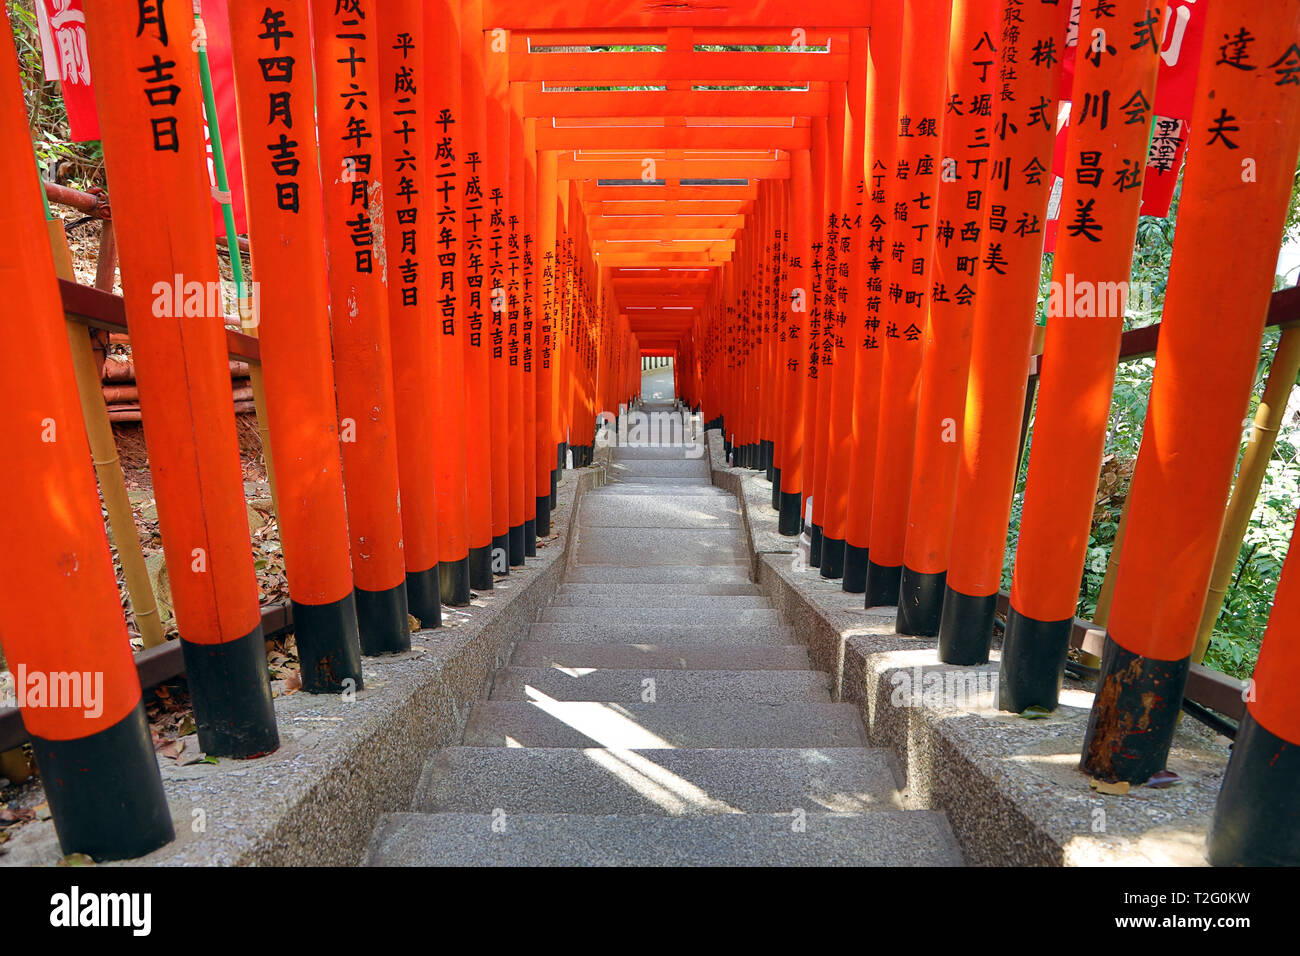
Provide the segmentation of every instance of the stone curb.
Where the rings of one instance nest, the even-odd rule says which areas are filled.
[[[967,862],[973,865],[1021,866],[1100,865],[1204,865],[1204,842],[1229,753],[1228,742],[1192,720],[1182,721],[1168,765],[1183,781],[1170,789],[1135,788],[1125,795],[1101,795],[1076,768],[1093,695],[1083,684],[1067,678],[1059,711],[1034,721],[996,710],[997,651],[991,664],[976,668],[950,667],[937,661],[937,640],[895,634],[895,607],[863,609],[861,595],[851,595],[813,571],[795,569],[793,537],[783,550],[774,545],[775,513],[770,506],[770,485],[759,471],[726,467],[720,433],[709,431],[713,483],[737,495],[751,548],[755,580],[793,626],[796,640],[807,647],[814,667],[832,676],[832,699],[857,705],[871,745],[891,749],[906,776],[908,807],[944,811]]]

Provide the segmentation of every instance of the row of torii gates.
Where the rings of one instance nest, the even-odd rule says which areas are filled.
[[[812,533],[815,565],[872,605],[898,604],[900,632],[938,637],[943,662],[974,665],[989,660],[1031,355],[1069,4],[1066,0],[754,0],[701,3],[502,0],[229,0],[261,357],[278,508],[305,690],[325,694],[361,688],[360,656],[409,648],[407,608],[426,624],[535,552],[567,449],[589,461],[598,419],[636,398],[642,356],[673,356],[678,395],[722,431],[736,463],[770,469],[782,534]],[[1156,369],[1083,769],[1096,778],[1140,784],[1165,766],[1241,439],[1300,142],[1300,2],[1211,3]],[[226,356],[235,334],[189,294],[218,281],[188,2],[85,0],[87,26],[134,361],[179,631],[204,751],[248,758],[278,747],[243,500]],[[17,69],[5,54],[0,85],[6,335],[18,380],[7,421],[13,547],[5,551],[5,655],[29,673],[103,672],[107,691],[103,713],[34,705],[23,710],[65,850],[136,856],[172,839],[107,545],[36,181]],[[1122,325],[1122,309],[1050,318],[1000,675],[1003,709],[1056,708],[1086,549]],[[1054,277],[1098,285],[1128,282],[1162,35],[1163,0],[1082,3],[1060,218]],[[1300,860],[1294,789],[1300,777],[1299,557],[1284,573],[1210,843],[1217,862]]]

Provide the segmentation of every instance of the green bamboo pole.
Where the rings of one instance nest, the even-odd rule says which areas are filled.
[[[248,324],[252,311],[252,303],[245,279],[229,193],[228,177],[208,56],[205,43],[200,43],[197,50],[205,111],[213,153],[214,176],[219,194],[233,278],[236,285],[241,324],[253,335],[257,336],[257,328]],[[259,363],[249,362],[249,373],[263,458],[265,463],[274,508],[277,500],[265,391],[262,369]],[[201,11],[199,0],[194,0],[194,15],[200,36],[207,36],[202,27]]]

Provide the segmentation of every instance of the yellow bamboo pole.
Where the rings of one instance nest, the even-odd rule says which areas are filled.
[[[267,403],[262,367],[259,362],[249,362],[249,377],[252,390],[258,433],[274,512],[278,513],[278,504]],[[252,298],[240,300],[239,310],[244,331],[256,338],[258,332],[257,322],[259,315],[254,320]],[[237,247],[232,254],[239,255]]]
[[[82,409],[93,460],[109,522],[109,528],[122,565],[130,602],[145,648],[164,643],[163,629],[145,563],[120,464],[88,330],[78,323],[68,322],[67,330]],[[74,279],[71,256],[62,222],[56,218],[47,222],[57,275],[62,278]]]
[[[1193,662],[1202,661],[1208,649],[1214,628],[1230,585],[1251,515],[1270,460],[1291,389],[1300,373],[1300,328],[1293,327],[1284,330],[1279,341],[1227,509],[1213,568],[1211,580],[1192,655]]]
[[[1103,582],[1099,592],[1096,610],[1093,617],[1093,622],[1102,628],[1106,625],[1116,582],[1119,563],[1128,515],[1128,498],[1126,497],[1125,503],[1112,545]],[[1092,662],[1100,660],[1087,654],[1090,659],[1089,663],[1093,666],[1098,666]]]

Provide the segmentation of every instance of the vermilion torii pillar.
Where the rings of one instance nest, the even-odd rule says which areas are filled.
[[[940,176],[932,270],[933,284],[927,319],[917,411],[917,426],[896,628],[902,634],[933,636],[938,633],[945,585],[970,355],[971,331],[980,273],[978,266],[983,223],[981,212],[970,209],[987,179],[991,146],[992,99],[996,77],[996,42],[1001,6],[1000,0],[955,0],[953,7],[942,152],[946,169]]]
[[[434,162],[427,151],[427,127],[432,121],[427,107],[426,80],[435,61],[430,59],[421,0],[385,0],[377,9],[379,112],[381,134],[384,234],[387,251],[387,275],[394,403],[408,610],[428,629],[441,624],[441,581],[438,567],[439,539],[436,473],[442,435],[437,423],[441,415],[434,383],[439,379],[442,338],[435,314],[434,181],[429,172]]]
[[[511,450],[519,434],[512,432],[510,374],[507,355],[507,259],[509,204],[508,185],[510,143],[507,98],[508,74],[508,38],[503,30],[488,30],[489,24],[481,23],[477,40],[483,80],[479,101],[471,106],[483,114],[484,150],[481,155],[481,174],[484,185],[484,246],[486,307],[485,316],[490,378],[490,406],[482,410],[492,418],[495,428],[490,446],[492,494],[493,573],[507,574],[511,563],[511,536],[516,510],[512,505],[512,490],[523,465]],[[466,84],[463,91],[468,100],[480,92],[476,84]],[[520,531],[522,535],[522,497],[519,493],[517,505]]]
[[[506,189],[505,212],[504,286],[506,309],[504,316],[509,418],[510,488],[509,494],[510,520],[509,559],[512,566],[524,565],[528,549],[526,528],[529,496],[527,484],[528,471],[527,452],[532,437],[526,435],[525,402],[525,376],[523,355],[524,237],[524,212],[525,202],[523,144],[523,118],[514,100],[522,98],[522,91],[507,84],[500,92],[502,116],[506,125],[508,145],[502,179]],[[487,54],[496,62],[510,57],[508,52]]]
[[[114,185],[114,214],[126,311],[166,561],[201,747],[217,756],[250,757],[275,750],[279,743],[271,697],[233,410],[219,272],[211,239],[211,194],[207,179],[200,87],[191,42],[193,11],[182,5],[142,7],[139,16],[125,16],[118,4],[100,0],[85,5],[90,59],[96,73],[96,96],[107,168]],[[159,217],[159,196],[167,197],[166,215]]]
[[[339,693],[347,679],[361,683],[360,651],[335,400],[336,387],[330,337],[322,195],[314,116],[310,24],[305,3],[288,4],[271,13],[261,0],[231,0],[229,12],[236,95],[240,110],[244,189],[258,297],[259,347],[264,373],[271,443],[276,452],[277,512],[293,610],[294,633],[305,691]]]
[[[840,208],[840,168],[844,130],[844,85],[832,82],[826,96],[833,105],[831,114],[814,127],[814,154],[823,161],[813,167],[816,218],[813,222],[813,271],[809,287],[809,381],[806,394],[807,407],[803,427],[814,449],[808,471],[810,488],[805,500],[813,497],[813,527],[809,558],[814,567],[824,570],[829,557],[827,550],[840,552],[832,561],[839,562],[840,574],[844,574],[844,541],[826,541],[826,481],[833,368],[827,361],[834,351],[827,351],[827,342],[834,347],[829,319],[833,301],[829,292],[829,239],[826,227],[833,209]],[[823,579],[840,575],[823,574]]]
[[[1070,5],[1005,6],[999,32],[999,83],[991,123],[993,140],[988,178],[979,195],[984,227],[979,295],[973,324],[972,349],[953,524],[952,546],[940,627],[940,659],[946,663],[974,664],[987,661],[1009,523],[1037,299],[1045,219],[1050,189],[1061,50]]]
[[[522,117],[523,87],[515,84],[512,88],[512,113],[517,113],[522,121],[522,145],[520,155],[523,183],[523,200],[520,225],[521,235],[522,288],[520,302],[520,359],[523,375],[524,455],[524,533],[525,557],[536,556],[538,529],[538,432],[541,424],[538,416],[540,317],[540,270],[537,265],[537,216],[538,200],[537,175],[536,120]],[[545,486],[549,496],[549,475]]]
[[[937,66],[947,61],[952,0],[912,0],[905,7],[903,29],[903,62],[908,65],[901,77],[893,168],[885,172],[893,180],[892,201],[886,215],[889,225],[880,335],[884,346],[881,373],[880,420],[874,466],[872,515],[865,603],[867,607],[896,605],[898,601],[916,426],[916,412],[924,332],[933,292],[931,263],[940,180],[942,133],[945,109],[946,72]]]
[[[469,509],[470,579],[473,589],[486,590],[493,588],[494,508],[493,438],[500,430],[492,409],[490,318],[492,306],[486,252],[489,216],[485,166],[486,142],[482,37],[482,7],[478,3],[447,0],[460,6],[460,70],[461,172],[463,183],[464,240],[462,245],[466,335],[464,343],[467,479],[467,501]]]
[[[431,0],[423,4],[428,61],[450,67],[425,71],[426,103],[429,119],[425,128],[433,219],[431,226],[432,251],[436,254],[436,290],[431,308],[441,337],[435,390],[439,412],[438,428],[440,437],[435,463],[438,509],[439,562],[442,602],[449,605],[467,605],[471,597],[469,508],[465,360],[466,317],[469,296],[465,285],[466,239],[463,156],[465,123],[461,107],[460,34],[460,0]]]
[[[1141,450],[1130,486],[1127,524],[1096,696],[1083,749],[1082,769],[1097,779],[1142,783],[1166,766],[1242,437],[1242,425],[1255,375],[1275,264],[1300,149],[1300,1],[1269,0],[1248,5],[1220,4],[1209,6],[1171,267]],[[1252,753],[1235,755],[1240,775],[1277,758],[1268,748],[1294,728],[1294,688],[1281,700],[1273,696],[1243,724]],[[1249,857],[1277,835],[1261,829],[1235,851]],[[1277,673],[1260,661],[1270,694],[1278,694]],[[1253,38],[1223,50],[1210,37]],[[1249,722],[1257,717],[1272,736],[1252,734]],[[1225,323],[1222,302],[1230,292],[1233,319]],[[1293,757],[1286,787],[1295,785]]]
[[[863,219],[863,229],[857,239],[863,246],[863,275],[853,281],[863,283],[862,336],[856,344],[851,421],[852,436],[849,457],[842,590],[862,594],[866,586],[880,402],[883,331],[881,321],[884,292],[890,271],[886,239],[894,201],[890,182],[897,137],[897,108],[902,67],[901,48],[903,17],[903,0],[877,0],[873,7],[867,83],[867,123]]]
[[[331,300],[331,315],[347,505],[362,652],[371,655],[408,650],[410,645],[399,484],[388,296],[384,272],[395,269],[384,241],[384,161],[381,124],[389,123],[381,108],[376,4],[370,0],[338,5],[332,0],[312,0],[319,134]]]
[[[822,328],[817,375],[819,380],[818,449],[814,481],[814,532],[821,531],[820,575],[831,579],[843,577],[845,528],[852,436],[852,405],[855,365],[862,338],[862,313],[865,289],[861,285],[865,203],[863,169],[868,51],[868,30],[851,31],[849,77],[845,85],[832,84],[832,116],[821,124],[828,136],[821,222],[822,249],[814,255],[814,268],[820,264],[822,290],[815,305]]]
[[[829,400],[831,368],[823,365],[823,348],[827,331],[823,315],[824,276],[821,263],[825,248],[826,234],[825,223],[838,201],[839,166],[829,170],[829,156],[835,151],[829,146],[826,117],[816,117],[812,124],[810,138],[813,160],[812,167],[816,202],[807,270],[808,288],[804,290],[807,312],[806,360],[805,374],[810,380],[809,404],[812,411],[810,438],[818,450],[809,472],[809,499],[812,505],[808,509],[809,565],[820,567],[823,542],[823,493],[827,460]],[[844,84],[830,84],[833,90],[842,90]]]
[[[806,199],[813,191],[810,150],[801,149],[791,152],[789,223],[791,257],[798,258],[801,267],[790,269],[790,283],[781,300],[787,341],[783,396],[783,415],[787,418],[785,458],[782,463],[781,505],[779,515],[779,532],[784,535],[796,535],[801,531],[802,509],[806,485],[805,452],[806,345],[805,341],[807,312],[806,291],[809,285],[807,267],[811,260],[813,210]],[[788,290],[795,288],[805,290],[798,304]]]
[[[558,300],[556,248],[557,218],[557,157],[553,151],[541,151],[537,157],[537,246],[534,254],[538,277],[537,342],[536,356],[537,368],[537,421],[536,484],[537,534],[543,537],[550,535],[551,495],[558,483],[557,464],[557,439],[554,417],[555,364],[557,327],[556,316]]]
[[[94,478],[51,251],[43,223],[40,180],[31,151],[23,145],[31,133],[8,19],[0,16],[0,135],[10,147],[0,152],[0,271],[6,294],[5,341],[23,357],[11,370],[15,391],[0,428],[10,465],[6,480],[10,532],[23,546],[6,547],[0,560],[0,580],[7,606],[6,623],[0,638],[32,745],[63,853],[86,853],[99,861],[138,856],[170,842],[174,833],[144,710]],[[76,678],[77,699],[49,696],[55,677]]]
[[[1007,622],[999,659],[1005,708],[1019,713],[1029,706],[1056,709],[1087,552],[1121,339],[1141,197],[1142,169],[1150,131],[1160,52],[1150,20],[1160,21],[1161,0],[1118,0],[1109,8],[1084,7],[1080,21],[1081,46],[1076,57],[1072,115],[1067,136],[1060,236],[1055,253],[1036,415]],[[1093,115],[1095,103],[1111,104],[1110,115]],[[1061,290],[1069,290],[1070,301],[1062,301]],[[1091,220],[1097,228],[1084,228],[1081,223]]]
[[[1300,866],[1300,829],[1296,825],[1295,796],[1300,779],[1300,713],[1295,690],[1300,677],[1300,640],[1296,640],[1300,614],[1300,536],[1300,527],[1293,530],[1292,540],[1252,680],[1252,693],[1237,733],[1208,840],[1208,858],[1213,865]]]

